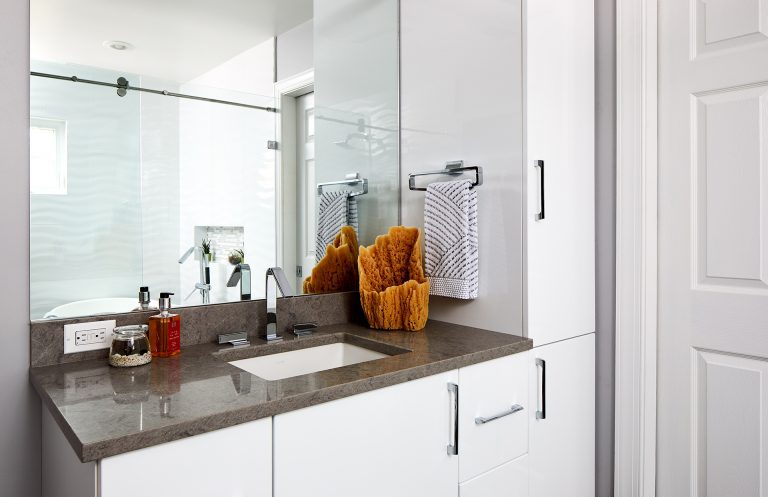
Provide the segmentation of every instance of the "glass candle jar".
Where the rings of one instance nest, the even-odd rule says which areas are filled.
[[[130,325],[126,326],[115,327],[113,331],[113,339],[110,347],[109,360],[109,365],[117,367],[130,367],[143,365],[151,362],[152,358],[149,342],[147,335],[147,325]]]

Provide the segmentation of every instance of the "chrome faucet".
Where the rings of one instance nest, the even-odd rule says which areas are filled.
[[[251,271],[249,265],[241,263],[236,265],[227,283],[227,287],[233,287],[240,283],[240,300],[251,300]]]
[[[210,304],[210,292],[211,288],[210,279],[210,270],[207,259],[203,253],[201,247],[191,246],[178,260],[179,264],[183,264],[193,253],[198,252],[199,254],[199,269],[200,271],[199,282],[195,284],[195,289],[184,300],[188,299],[195,291],[199,291],[201,295],[203,304]]]
[[[292,297],[293,293],[287,278],[282,268],[278,267],[268,268],[266,275],[266,295],[267,323],[265,331],[261,337],[268,341],[277,341],[283,339],[277,333],[277,290],[279,289],[283,297]]]

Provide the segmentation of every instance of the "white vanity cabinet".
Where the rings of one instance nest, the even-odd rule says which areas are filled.
[[[258,420],[135,451],[128,452],[89,463],[80,462],[50,414],[44,408],[43,419],[43,497],[211,497],[272,497],[272,418]]]
[[[387,497],[395,495],[403,497],[446,497],[462,495],[485,497],[526,497],[528,481],[526,455],[528,451],[528,351],[413,381],[276,416],[274,420],[274,497],[291,497],[310,495],[317,497]]]
[[[528,376],[529,351],[473,365],[459,369],[459,483],[459,497],[528,497],[528,488],[529,413],[531,409],[529,395]]]
[[[468,366],[459,370],[459,482],[463,483],[526,454],[528,450],[528,414],[530,410],[528,388],[528,353],[522,353]]]
[[[595,497],[595,406],[594,333],[536,348],[529,352],[531,360],[530,379],[530,409],[528,413],[530,434],[529,459],[531,497]]]
[[[43,421],[43,497],[206,497],[214,495],[218,497],[391,497],[528,497],[529,412],[533,409],[529,392],[529,351],[527,351],[293,411],[267,418],[101,459],[96,462],[81,464],[47,409]]]
[[[451,371],[275,416],[274,421],[274,497],[392,497],[449,497],[458,495],[458,457],[449,454],[447,448],[453,439],[454,396],[447,387],[458,382],[458,371]]]

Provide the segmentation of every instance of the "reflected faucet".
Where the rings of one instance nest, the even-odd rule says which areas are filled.
[[[201,295],[203,304],[210,304],[210,292],[211,288],[210,279],[210,270],[207,259],[203,253],[201,247],[195,246],[191,246],[178,260],[179,264],[183,264],[193,253],[199,253],[199,269],[200,271],[199,282],[195,284],[195,290],[188,295],[185,300],[189,298],[195,291],[199,291]]]
[[[236,265],[227,283],[227,287],[233,287],[240,283],[240,300],[242,301],[251,299],[251,271],[249,265],[241,263]]]
[[[267,325],[264,332],[261,337],[268,341],[278,341],[283,339],[277,333],[277,290],[279,289],[284,298],[293,296],[293,292],[286,276],[282,268],[278,267],[268,268],[266,275],[266,296],[267,318]]]

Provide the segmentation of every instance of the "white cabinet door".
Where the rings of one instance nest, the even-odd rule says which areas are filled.
[[[528,467],[528,456],[525,455],[506,463],[460,485],[459,497],[527,497],[529,484]]]
[[[594,331],[594,61],[593,0],[531,0],[526,3],[525,15],[526,49],[526,164],[526,262],[527,335],[538,346]]]
[[[458,371],[452,371],[276,416],[274,422],[274,497],[392,497],[449,497],[458,495],[458,457],[449,455],[446,448],[451,440],[453,422],[452,401],[447,385],[458,381]]]
[[[528,413],[529,407],[528,382],[528,351],[465,367],[459,370],[459,481],[463,482],[523,455],[528,451]]]
[[[530,356],[531,395],[529,417],[530,497],[595,497],[595,406],[594,333],[575,338],[533,349]]]
[[[175,441],[106,458],[99,462],[100,479],[100,497],[106,497],[271,497],[272,493],[272,418],[267,418]]]

